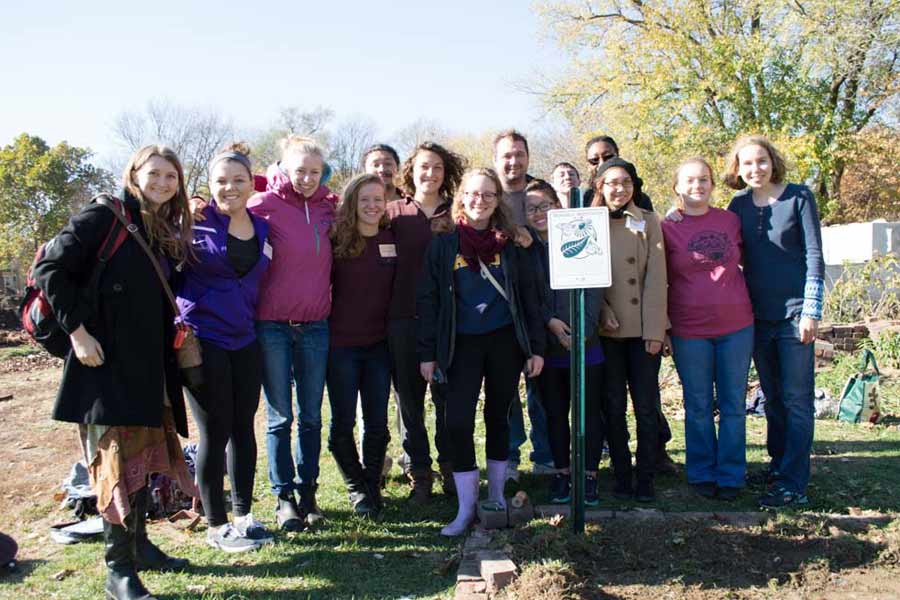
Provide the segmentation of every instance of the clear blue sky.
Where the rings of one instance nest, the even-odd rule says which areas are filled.
[[[0,29],[0,107],[0,145],[6,145],[21,131],[39,135],[52,144],[64,140],[74,145],[91,147],[102,156],[114,150],[110,124],[122,110],[142,108],[150,98],[166,98],[178,104],[212,106],[246,129],[262,128],[275,118],[280,106],[329,107],[340,117],[360,114],[372,117],[385,137],[421,116],[438,121],[451,131],[470,132],[514,126],[527,130],[537,126],[544,112],[534,97],[514,90],[514,84],[561,65],[561,53],[539,34],[540,23],[527,0],[387,1],[325,1],[265,2],[221,0],[169,2],[28,0],[5,3]]]

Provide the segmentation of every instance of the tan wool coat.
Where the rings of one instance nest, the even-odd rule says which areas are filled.
[[[631,202],[625,208],[625,217],[618,219],[610,219],[610,235],[612,278],[612,286],[606,290],[601,311],[600,335],[615,338],[638,338],[662,342],[668,327],[667,308],[667,278],[664,243],[659,218],[655,212],[638,208]],[[619,323],[618,329],[608,330],[602,327],[608,316],[613,316]]]

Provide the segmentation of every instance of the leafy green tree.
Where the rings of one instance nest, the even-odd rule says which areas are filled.
[[[71,214],[89,200],[92,195],[110,187],[113,179],[109,173],[89,163],[92,154],[89,149],[70,146],[64,141],[51,148],[42,138],[22,133],[11,144],[0,149],[0,262],[8,265],[18,263],[19,268],[26,268],[37,248],[60,230],[65,224]]]
[[[624,154],[637,162],[655,195],[669,196],[672,167],[688,155],[703,154],[721,164],[728,147],[740,133],[763,132],[787,153],[792,165],[792,178],[811,182],[826,215],[837,206],[849,148],[856,133],[875,122],[897,129],[896,108],[900,99],[900,0],[659,0],[609,0],[586,2],[545,2],[536,8],[556,41],[572,55],[569,69],[541,87],[548,105],[565,116],[586,137],[594,133],[612,134],[620,143]]]

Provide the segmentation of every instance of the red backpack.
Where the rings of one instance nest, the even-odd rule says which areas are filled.
[[[38,287],[33,275],[34,266],[43,258],[45,248],[52,240],[39,248],[27,275],[24,299],[19,308],[19,313],[23,327],[28,334],[50,354],[63,359],[68,355],[71,345],[68,334],[62,329],[43,290]],[[97,292],[100,278],[107,263],[129,235],[128,231],[116,217],[97,253],[97,262],[87,283],[86,290],[96,312]],[[131,216],[120,199],[106,194],[101,194],[92,199],[91,203],[96,202],[124,216],[127,223],[131,224]]]

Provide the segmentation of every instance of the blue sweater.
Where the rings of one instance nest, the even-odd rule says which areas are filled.
[[[751,298],[755,318],[772,321],[793,318],[800,315],[818,320],[822,318],[824,290],[824,266],[819,219],[814,195],[805,185],[787,184],[781,196],[771,206],[759,207],[754,205],[750,188],[743,190],[733,197],[728,208],[740,217],[744,248],[744,273]]]
[[[240,278],[227,257],[227,240],[230,218],[216,210],[215,201],[211,200],[210,205],[203,210],[206,220],[194,224],[192,247],[197,260],[189,263],[184,269],[181,284],[177,292],[177,300],[184,322],[190,326],[199,338],[209,341],[226,350],[235,350],[241,348],[256,340],[254,325],[260,280],[270,263],[271,252],[267,238],[268,222],[257,216],[250,214],[259,246],[259,259],[249,272]]]

